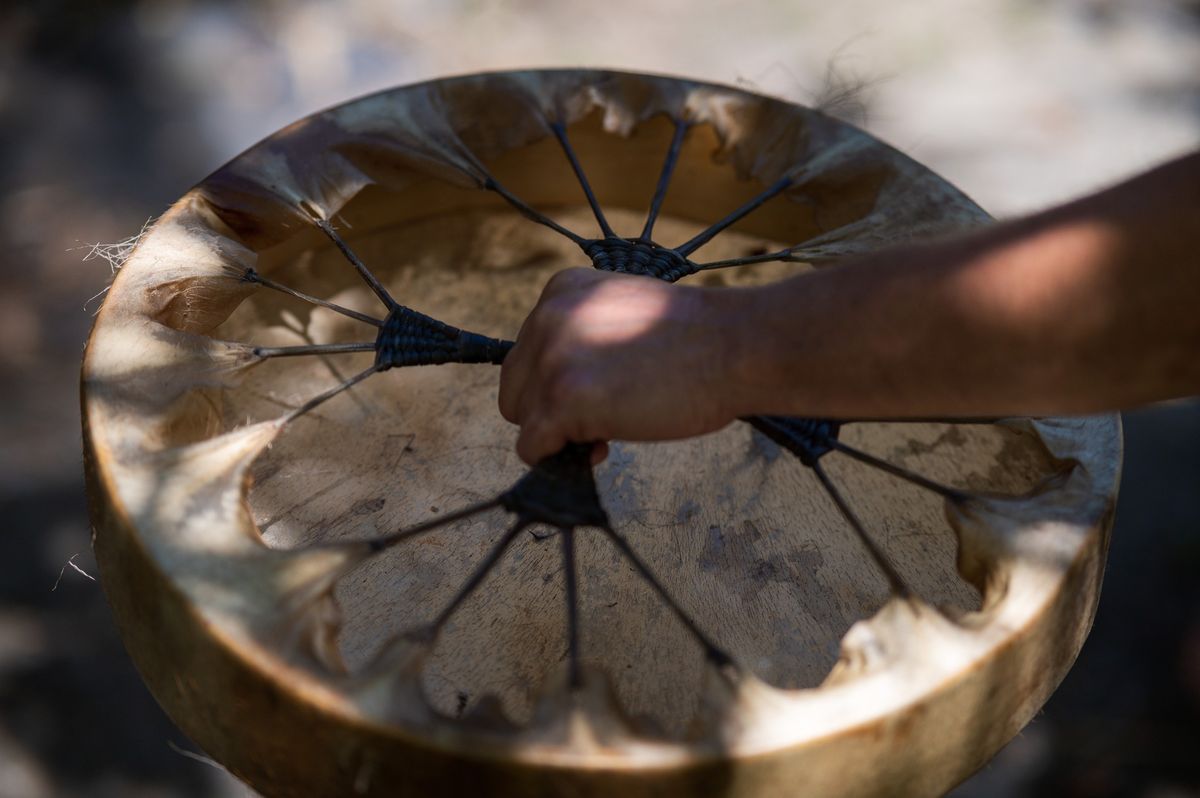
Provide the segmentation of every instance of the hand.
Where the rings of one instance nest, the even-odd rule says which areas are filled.
[[[735,291],[670,285],[653,279],[578,268],[557,273],[548,283],[502,367],[499,399],[503,417],[521,426],[516,452],[531,465],[570,442],[597,442],[596,463],[606,456],[605,440],[672,440],[715,431],[735,419],[728,402],[730,374],[738,328]]]

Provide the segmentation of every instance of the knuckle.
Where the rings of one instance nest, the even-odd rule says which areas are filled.
[[[502,382],[498,400],[498,404],[501,415],[506,420],[512,423],[516,423],[516,402],[511,392],[506,392]]]
[[[536,341],[541,338],[542,318],[545,312],[546,299],[543,297],[525,318],[518,333],[516,345],[505,361],[511,360],[523,343],[526,347],[536,346]]]
[[[538,359],[537,370],[548,382],[560,379],[571,370],[574,359],[574,353],[571,347],[565,345],[561,339],[556,339],[549,342],[542,350]]]
[[[588,281],[592,274],[592,270],[584,267],[570,267],[557,272],[547,281],[545,293],[562,291],[571,289]]]
[[[573,284],[567,272],[561,271],[552,275],[545,284],[539,300],[539,309],[543,310],[561,300],[564,295],[569,293]]]
[[[589,419],[581,417],[574,417],[564,431],[566,438],[573,441],[583,443],[594,440],[598,437],[594,431],[594,426]]]
[[[534,464],[558,448],[555,444],[556,432],[554,426],[540,423],[524,426],[517,442],[517,453],[525,461],[530,464]]]
[[[579,412],[588,406],[594,394],[593,384],[584,371],[569,366],[565,366],[558,369],[551,379],[547,379],[546,390],[548,404],[561,412]]]
[[[561,334],[568,326],[574,317],[579,305],[577,298],[570,294],[560,294],[548,299],[544,305],[540,314],[540,321],[546,324],[550,335]]]
[[[501,369],[497,400],[501,414],[507,420],[515,423],[520,396],[524,387],[521,383],[521,377],[522,373],[515,362],[510,360],[504,364]]]
[[[547,281],[542,294],[543,298],[552,296],[558,291],[565,287],[570,282],[570,268],[553,273]]]

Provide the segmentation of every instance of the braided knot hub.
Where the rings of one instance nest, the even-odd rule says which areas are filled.
[[[485,363],[500,364],[514,343],[465,331],[403,306],[397,306],[389,314],[380,328],[376,341],[376,364],[386,369],[394,367],[451,363]]]
[[[590,462],[591,445],[571,443],[555,454],[541,461],[501,497],[501,503],[504,508],[525,520],[565,529],[581,526],[606,527],[610,524],[607,515],[600,502]]]
[[[833,449],[833,444],[837,439],[841,424],[837,421],[825,419],[767,416],[757,416],[745,420],[776,443],[795,454],[805,465],[812,466],[819,458]]]
[[[675,251],[641,239],[605,238],[588,241],[582,249],[591,260],[594,268],[606,271],[652,277],[669,282],[673,282],[696,271],[696,265]]]

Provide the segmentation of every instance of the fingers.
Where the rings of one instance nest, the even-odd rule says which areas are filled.
[[[593,466],[598,465],[608,457],[609,447],[607,442],[588,439],[587,435],[571,435],[566,426],[554,423],[550,418],[538,417],[521,426],[516,447],[517,452],[523,461],[531,465],[535,465],[542,460],[558,452],[569,443],[592,443],[590,461]]]
[[[499,408],[503,417],[511,423],[520,424],[521,420],[519,410],[523,393],[530,381],[529,377],[532,369],[533,361],[540,349],[540,337],[535,317],[542,302],[540,299],[538,304],[523,324],[514,346],[509,352],[502,363],[498,399]]]
[[[552,277],[523,326],[502,367],[498,401],[501,413],[507,420],[521,427],[516,448],[521,459],[532,464],[558,451],[570,441],[585,443],[604,436],[590,434],[606,410],[597,400],[594,382],[591,378],[587,326],[579,317],[579,310],[594,294],[599,283],[622,278],[588,269],[577,268],[562,271]],[[607,455],[607,446],[599,443],[591,452],[594,464],[603,461]]]
[[[540,370],[522,392],[515,413],[520,429],[516,452],[528,463],[533,464],[558,451],[569,442],[587,443],[604,438],[603,431],[606,426],[606,410],[594,383],[579,371],[549,366]]]
[[[553,425],[539,422],[535,420],[521,426],[516,447],[517,452],[521,459],[530,465],[534,465],[543,459],[561,450],[568,442],[566,436],[562,434],[561,430]]]
[[[520,337],[504,359],[501,370],[498,398],[499,409],[503,417],[511,423],[520,424],[519,410],[522,393],[528,381],[530,353],[537,350],[533,344],[526,344],[527,338],[526,328],[523,328]]]
[[[520,409],[526,402],[523,397],[533,378],[538,361],[546,349],[548,334],[559,328],[570,314],[571,295],[593,283],[599,274],[591,269],[576,267],[558,272],[548,281],[537,303],[523,324],[514,347],[507,355],[502,366],[498,401],[501,413],[506,420],[518,424],[524,423]]]

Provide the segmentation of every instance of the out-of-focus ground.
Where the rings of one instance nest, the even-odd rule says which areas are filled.
[[[122,240],[216,166],[267,133],[312,110],[373,89],[451,73],[520,66],[597,65],[683,74],[748,85],[801,102],[820,101],[941,172],[1001,217],[1031,210],[1095,188],[1200,144],[1200,3],[1162,0],[931,0],[921,3],[866,0],[772,2],[483,0],[235,2],[108,2],[5,3],[0,19],[0,520],[0,796],[241,796],[249,793],[220,770],[180,753],[194,749],[160,713],[123,654],[99,586],[66,564],[94,573],[80,469],[77,372],[81,347],[110,269],[102,259],[85,259],[88,243]],[[956,791],[955,796],[1200,796],[1200,402],[1184,401],[1127,414],[1125,478],[1099,617],[1078,663],[1047,708],[990,766]]]

